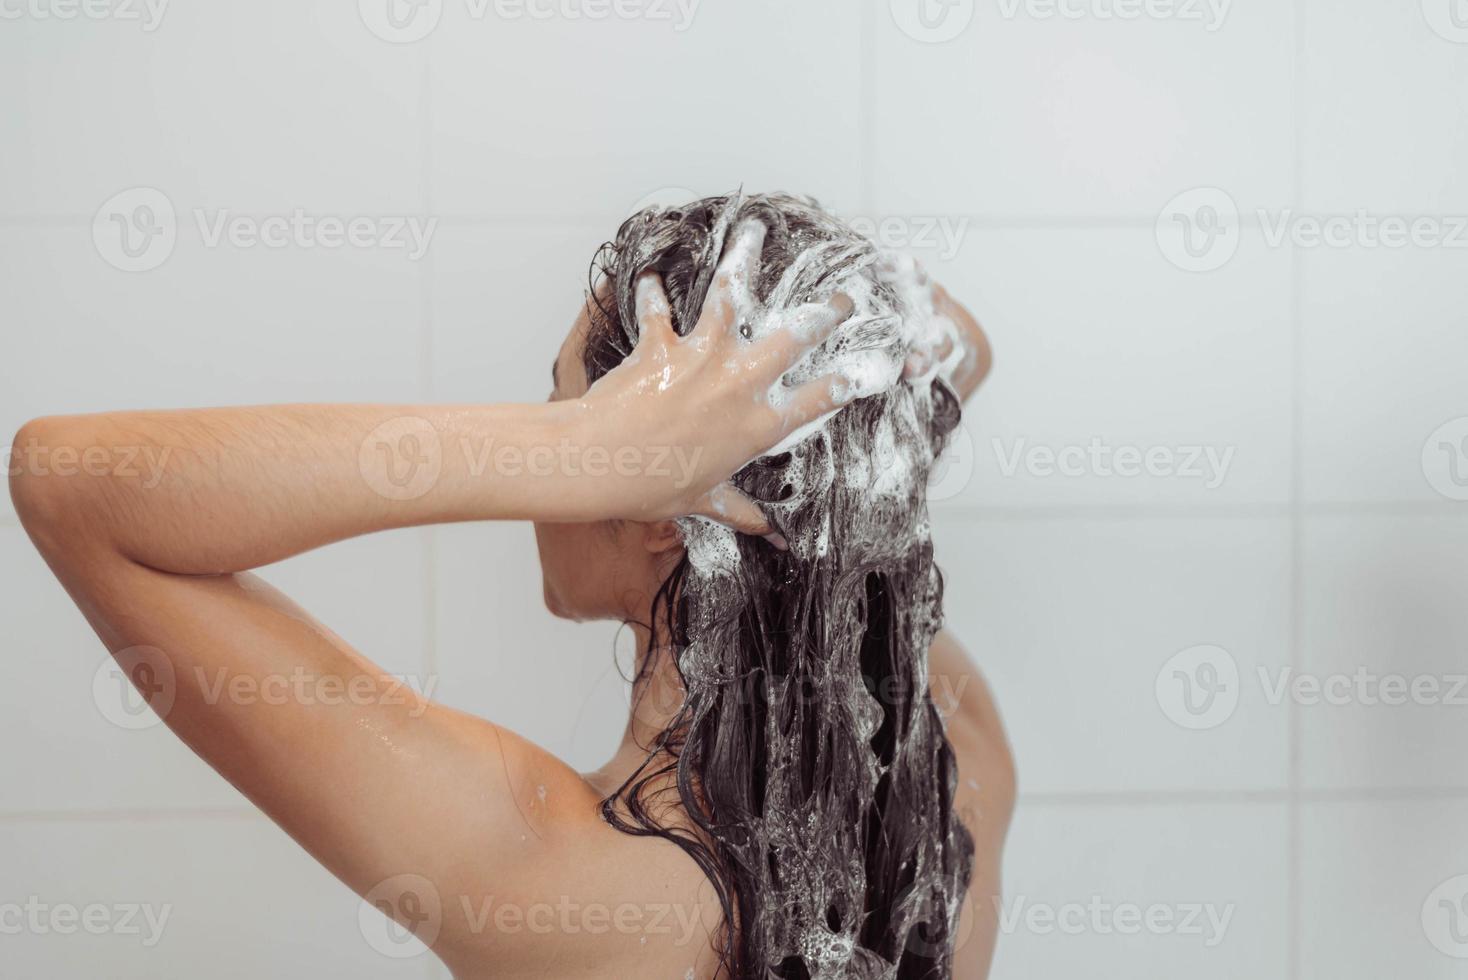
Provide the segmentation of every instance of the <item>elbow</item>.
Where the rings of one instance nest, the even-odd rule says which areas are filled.
[[[976,388],[987,378],[993,367],[993,350],[988,336],[976,319],[966,309],[959,307],[961,311],[961,326],[965,336],[965,343],[968,353],[964,367],[966,376],[965,381],[971,391]]]
[[[992,371],[994,358],[992,347],[986,334],[975,324],[976,335],[974,341],[976,356],[975,378],[972,383],[976,387],[984,381]]]
[[[37,531],[54,522],[57,503],[51,491],[54,482],[46,479],[51,473],[38,462],[45,449],[52,441],[53,420],[49,418],[37,418],[25,423],[15,435],[7,460],[8,484],[13,507],[22,525],[34,536]]]
[[[52,555],[64,550],[77,535],[81,524],[81,516],[87,510],[82,499],[87,482],[73,478],[84,472],[80,467],[77,434],[66,418],[54,416],[34,419],[24,424],[14,437],[7,463],[9,490],[14,509],[21,524],[43,554]],[[73,468],[67,463],[77,456],[78,467]]]

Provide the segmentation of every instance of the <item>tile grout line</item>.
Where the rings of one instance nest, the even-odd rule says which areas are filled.
[[[1298,672],[1304,669],[1304,631],[1303,384],[1304,380],[1303,357],[1303,252],[1293,246],[1290,267],[1291,429],[1290,517],[1290,659]],[[1303,965],[1300,932],[1303,916],[1302,707],[1292,701],[1288,709],[1288,764],[1289,798],[1287,808],[1287,975],[1293,980],[1300,980]],[[1296,209],[1304,205],[1303,139],[1306,0],[1293,0],[1294,26],[1294,56],[1292,60],[1292,195]]]
[[[432,401],[433,385],[434,337],[431,294],[432,288],[433,254],[431,246],[419,261],[419,334],[420,346],[419,381],[421,393],[426,403]],[[420,44],[421,66],[419,109],[420,141],[420,185],[421,215],[426,222],[432,215],[431,170],[432,165],[431,78],[429,49],[426,44]]]
[[[876,84],[875,75],[875,26],[873,8],[871,4],[862,4],[861,8],[859,48],[859,139],[858,143],[860,158],[859,185],[859,198],[863,210],[870,212],[873,206],[874,194],[874,114],[873,103]]]
[[[1294,518],[1297,514],[1302,517],[1401,517],[1462,518],[1468,515],[1451,504],[1427,501],[1315,504],[1266,503],[1202,504],[1117,504],[995,505],[936,503],[929,506],[934,517],[979,522],[997,521],[1142,520],[1181,520]]]
[[[418,529],[422,567],[422,589],[421,593],[423,630],[420,667],[423,672],[423,683],[436,685],[435,676],[438,668],[437,537],[435,528],[430,525]],[[419,274],[420,385],[425,403],[431,404],[434,399],[435,325],[433,295],[435,263],[431,246],[421,260]],[[432,219],[433,118],[432,113],[432,42],[423,41],[418,44],[422,61],[420,84],[420,189],[423,220]],[[429,956],[423,966],[423,978],[434,980],[439,976],[436,958]]]
[[[120,821],[147,822],[171,820],[218,819],[269,819],[263,812],[252,806],[223,807],[180,806],[157,808],[106,808],[67,810],[32,810],[0,811],[0,824],[36,822],[47,823],[65,822],[70,823],[107,823]]]
[[[1169,807],[1180,805],[1229,805],[1284,804],[1287,808],[1293,800],[1313,804],[1352,804],[1365,803],[1468,800],[1468,787],[1405,787],[1401,788],[1351,787],[1336,789],[1292,789],[1287,785],[1280,788],[1260,790],[1095,791],[1021,793],[1017,799],[1020,806],[1053,807],[1094,806]]]
[[[979,230],[1060,231],[1096,230],[1154,230],[1156,215],[1114,215],[986,213],[939,212],[925,209],[903,209],[876,213],[872,206],[874,177],[863,163],[860,178],[863,217],[932,217],[963,221],[979,226]],[[469,227],[529,224],[551,228],[577,228],[619,220],[626,215],[577,213],[573,214],[458,212],[432,213],[442,227]],[[0,213],[0,227],[57,227],[90,226],[95,217],[89,214],[47,213]],[[874,133],[863,112],[858,119],[863,158],[869,155]],[[1260,228],[1265,226],[1256,213],[1239,215],[1240,227]],[[1333,216],[1336,212],[1322,212],[1321,217]],[[376,213],[397,213],[384,209]],[[253,213],[268,213],[268,208]]]
[[[423,632],[420,665],[425,683],[434,683],[438,668],[437,535],[433,526],[419,528],[422,575]],[[436,322],[433,298],[436,267],[431,247],[422,258],[419,271],[420,337],[420,386],[425,403],[433,403],[435,391],[434,376]],[[420,190],[424,220],[432,216],[433,119],[432,50],[430,43],[422,42],[420,48],[422,77],[419,106],[420,120]]]

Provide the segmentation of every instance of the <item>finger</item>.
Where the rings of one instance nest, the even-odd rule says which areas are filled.
[[[912,380],[923,377],[932,366],[932,357],[925,351],[914,351],[909,354],[904,363],[903,372],[904,379]]]
[[[873,351],[856,361],[828,374],[794,387],[784,401],[781,414],[782,425],[790,431],[829,415],[858,399],[878,393],[892,386],[900,376],[901,366],[894,364],[889,356],[879,351]]]
[[[913,348],[906,359],[903,370],[903,378],[910,380],[923,378],[932,370],[944,366],[955,350],[955,341],[951,330],[943,330],[936,341],[923,344]]]
[[[735,226],[732,242],[727,246],[716,270],[716,279],[722,275],[732,282],[750,283],[758,271],[763,245],[767,232],[765,225],[757,219],[747,217]]]
[[[794,341],[799,353],[804,353],[820,345],[842,324],[850,318],[854,310],[854,301],[846,292],[836,292],[824,303],[805,304],[795,310],[782,332]]]
[[[939,323],[941,330],[935,350],[935,360],[942,361],[946,359],[955,349],[956,340],[952,324],[940,319]]]
[[[655,340],[669,341],[675,338],[671,315],[671,309],[660,274],[647,270],[637,277],[635,288],[635,303],[640,343],[642,338],[651,337]]]
[[[825,302],[806,304],[785,312],[770,331],[758,339],[748,348],[746,366],[760,376],[773,380],[777,379],[793,367],[810,351],[821,345],[851,315],[854,305],[848,294],[838,293]]]
[[[732,241],[728,244],[715,272],[712,286],[701,311],[696,331],[715,332],[727,336],[733,336],[743,319],[752,314],[755,305],[753,284],[758,274],[766,227],[756,219],[745,219],[735,227]]]
[[[698,513],[741,533],[762,537],[770,535],[774,532],[763,512],[755,502],[732,484],[725,483],[717,486],[704,497],[703,504]]]

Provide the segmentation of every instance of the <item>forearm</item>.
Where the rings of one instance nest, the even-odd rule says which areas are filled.
[[[10,464],[12,493],[28,528],[90,547],[108,547],[151,568],[178,573],[224,573],[257,567],[333,541],[388,528],[454,521],[527,518],[557,520],[585,518],[585,504],[556,457],[583,448],[574,404],[451,406],[299,405],[52,417],[29,423],[17,437]]]
[[[951,379],[953,386],[963,401],[967,401],[987,375],[992,367],[992,350],[987,337],[980,325],[968,309],[954,299],[941,287],[937,287],[937,306],[955,325],[959,334],[958,341],[963,354],[955,368]]]

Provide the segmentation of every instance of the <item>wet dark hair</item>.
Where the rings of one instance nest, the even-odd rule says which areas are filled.
[[[927,650],[941,622],[942,579],[933,561],[925,494],[929,469],[958,420],[958,400],[944,382],[902,383],[849,405],[789,451],[753,461],[733,478],[791,543],[788,553],[696,518],[681,521],[688,550],[654,597],[651,641],[633,690],[651,674],[659,650],[670,650],[686,692],[681,709],[652,745],[642,766],[602,804],[603,818],[626,834],[665,837],[682,847],[708,875],[724,910],[719,955],[730,978],[947,978],[973,858],[973,841],[954,813],[957,764],[927,686]],[[638,212],[600,249],[592,265],[592,312],[583,360],[591,383],[621,362],[636,344],[635,280],[646,269],[661,273],[680,336],[695,324],[730,229],[740,220],[757,217],[768,228],[755,294],[762,303],[792,305],[826,298],[836,287],[861,286],[857,313],[829,344],[839,346],[848,329],[896,344],[904,300],[874,272],[876,246],[811,201],[780,195],[728,195]],[[669,804],[656,789],[671,772],[688,821],[664,820]],[[699,561],[712,552],[727,561]]]

